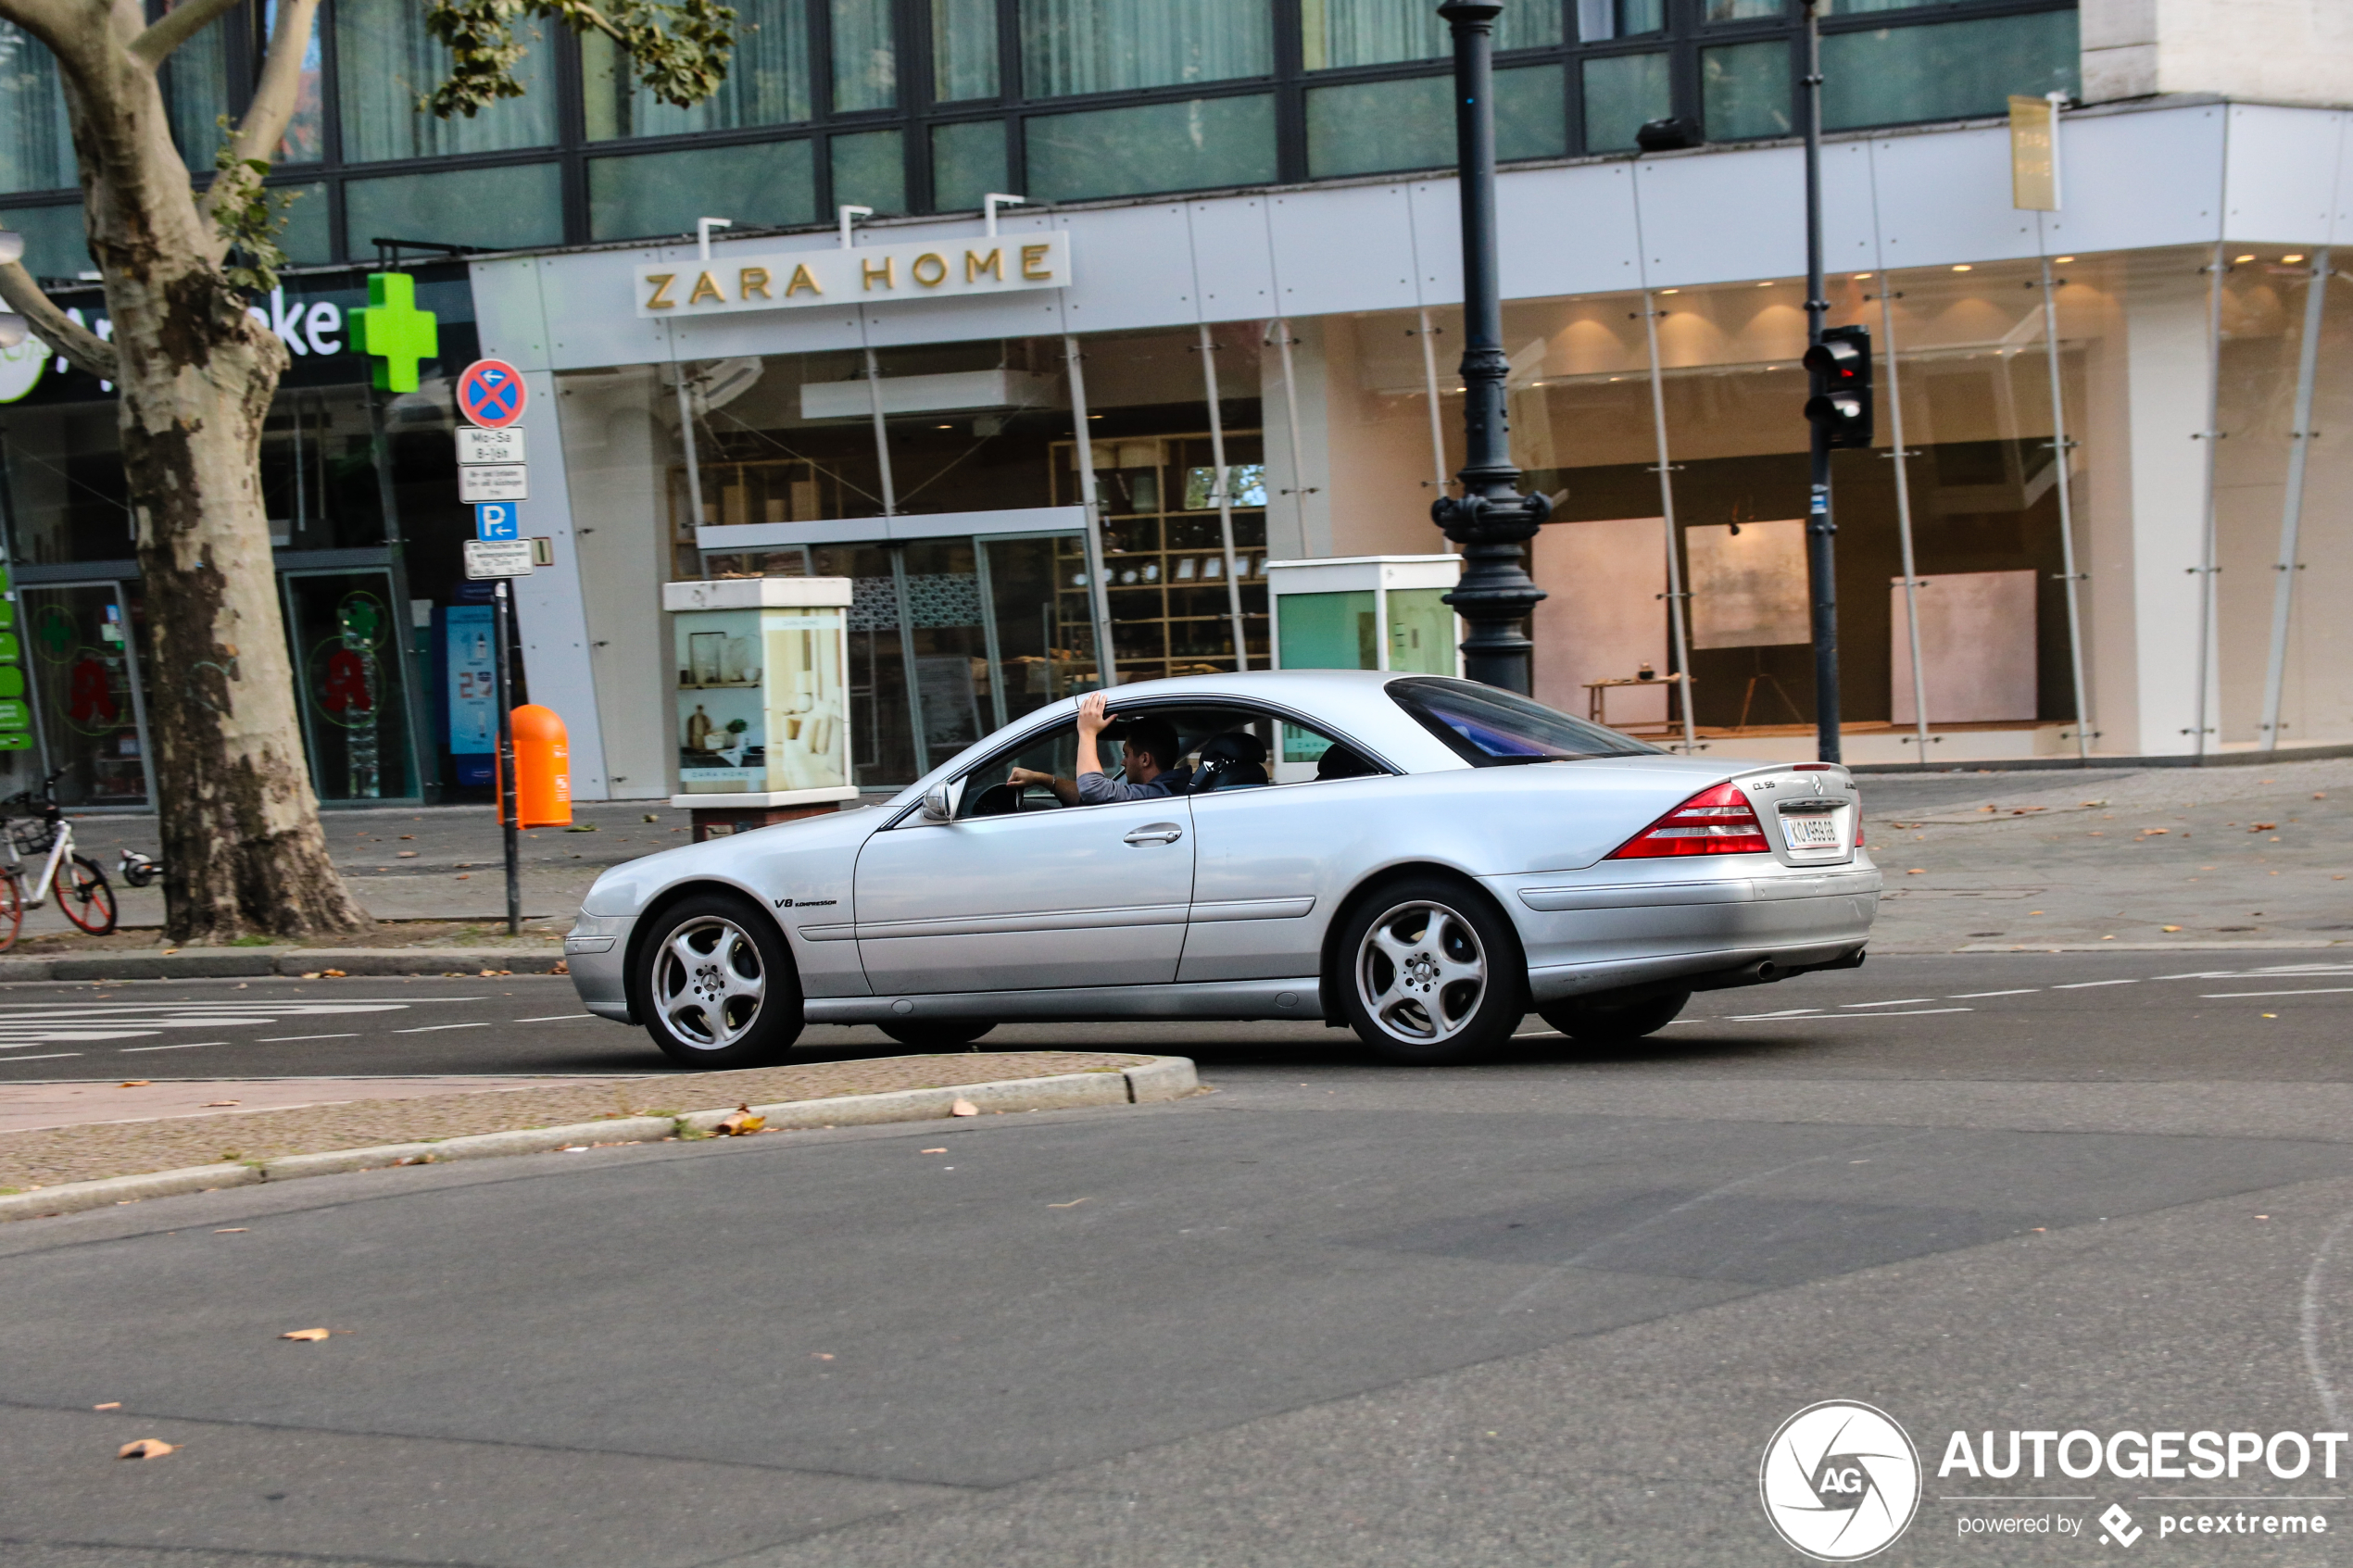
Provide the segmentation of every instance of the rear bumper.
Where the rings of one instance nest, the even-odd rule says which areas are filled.
[[[633,1022],[626,994],[625,964],[634,916],[594,917],[583,914],[565,941],[567,966],[584,1007],[593,1014],[623,1022]]]
[[[1860,951],[1868,939],[1876,910],[1881,875],[1868,864],[1813,872],[1771,865],[1752,874],[1670,880],[1663,872],[1653,879],[1592,883],[1557,874],[1490,879],[1489,884],[1512,915],[1528,956],[1531,996],[1539,1005],[1576,996],[1688,978],[1721,985],[1747,983],[1726,972],[1765,962],[1782,972],[1835,963]]]

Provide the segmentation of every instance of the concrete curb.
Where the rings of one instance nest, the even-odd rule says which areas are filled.
[[[518,974],[555,974],[565,959],[560,947],[518,948],[371,948],[351,949],[269,947],[203,949],[170,954],[151,952],[44,957],[0,957],[0,982],[160,980],[312,975],[333,969],[346,976],[481,975],[484,971]]]
[[[0,1222],[60,1215],[159,1197],[384,1168],[556,1151],[570,1148],[663,1141],[687,1132],[709,1135],[734,1107],[666,1117],[638,1117],[293,1156],[253,1164],[228,1163],[71,1184],[0,1197]],[[1189,1059],[1162,1056],[1136,1068],[752,1106],[770,1130],[784,1131],[947,1119],[959,1099],[970,1102],[985,1114],[1168,1101],[1199,1092],[1196,1066]]]

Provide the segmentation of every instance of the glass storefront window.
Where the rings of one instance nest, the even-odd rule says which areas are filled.
[[[101,583],[23,587],[24,636],[39,731],[52,768],[65,769],[57,792],[64,806],[138,807],[150,803],[150,788],[143,743],[141,669],[145,641],[135,593],[126,594],[121,583]]]
[[[69,124],[55,56],[27,32],[0,22],[0,190],[14,192],[67,188],[78,183]]]
[[[286,221],[279,241],[290,262],[299,265],[323,264],[333,260],[331,220],[332,186],[321,184],[271,187],[273,201],[291,196],[281,211]]]
[[[815,215],[814,158],[809,140],[592,159],[588,167],[591,235],[599,240],[694,232],[697,218],[724,210],[742,226],[786,226],[812,221]]]
[[[1702,105],[1706,135],[1710,141],[1729,141],[1785,135],[1792,132],[1791,45],[1775,41],[1711,47],[1701,51]]]
[[[905,515],[1037,508],[1053,504],[1048,453],[1051,443],[1070,437],[1070,403],[1060,340],[1017,339],[877,351],[897,511]],[[867,388],[862,381],[848,396],[862,403]]]
[[[1665,31],[1665,0],[1577,0],[1579,39],[1585,43],[1606,42],[1616,38],[1639,36]]]
[[[895,7],[874,0],[830,0],[833,107],[837,113],[891,108],[897,102]]]
[[[360,801],[417,797],[409,732],[404,651],[409,617],[393,601],[391,573],[382,568],[359,571],[289,572],[284,575],[285,614],[301,696],[301,714],[315,790],[322,800]]]
[[[943,103],[998,96],[1000,90],[997,7],[994,0],[933,0],[931,8],[935,100]]]
[[[323,48],[320,25],[315,16],[300,65],[296,108],[279,147],[277,161],[283,163],[316,163],[325,157]],[[229,94],[225,23],[216,23],[172,55],[170,64],[175,79],[183,58],[192,47],[207,44],[214,57],[205,67],[207,81],[217,81],[223,109]],[[267,0],[261,16],[264,38],[274,32],[278,15],[278,0]],[[202,165],[208,169],[213,160],[208,152]]]
[[[1632,149],[1637,145],[1636,133],[1643,124],[1673,114],[1669,56],[1664,52],[1591,58],[1582,64],[1584,147],[1588,153]]]
[[[1205,82],[1271,74],[1273,7],[1258,0],[1152,0],[1107,5],[1101,0],[1022,0],[1023,80],[1028,96],[1038,98]]]
[[[1306,96],[1311,175],[1320,177],[1452,166],[1455,156],[1451,77],[1432,76],[1310,89]],[[1559,156],[1567,151],[1562,72],[1555,65],[1495,71],[1496,137],[1498,159],[1508,160]]]
[[[1000,119],[943,124],[931,130],[934,210],[946,212],[979,208],[986,193],[1004,190],[1009,178],[1005,125]]]
[[[890,130],[836,135],[830,138],[833,192],[837,205],[862,205],[882,214],[902,213],[907,209],[904,140],[901,131]]]
[[[215,19],[186,41],[170,56],[162,73],[161,84],[173,140],[189,169],[200,176],[211,170],[221,138],[217,119],[229,110],[228,55],[229,29],[239,24],[245,12]],[[315,75],[309,75],[305,85],[312,88],[311,102],[315,113]],[[190,0],[171,0],[164,7],[167,12]],[[314,146],[308,156],[318,157]]]
[[[623,50],[604,34],[591,31],[580,36],[585,132],[589,140],[680,134],[793,123],[811,118],[810,29],[805,0],[736,0],[735,43],[724,82],[711,96],[686,109],[665,102],[635,82]]]
[[[2075,97],[2080,92],[2078,13],[2069,10],[1826,35],[1822,40],[1825,130],[2003,114],[2010,94],[2040,95],[2056,90]]]
[[[1451,54],[1451,34],[1434,8],[1416,0],[1303,0],[1301,7],[1303,64],[1307,69],[1379,65],[1410,60],[1443,58]],[[1499,51],[1556,44],[1561,39],[1558,6],[1539,4],[1508,6],[1497,21],[1493,47]]]
[[[1706,0],[1705,19],[1710,23],[1743,20],[1767,20],[1778,19],[1785,13],[1781,0]]]
[[[1225,187],[1271,182],[1277,169],[1273,97],[1248,95],[1036,117],[1026,122],[1029,194],[1050,200],[1072,200],[1105,195]]]
[[[6,217],[6,226],[22,234],[25,241],[24,266],[38,279],[73,279],[96,269],[88,250],[86,228],[82,207],[77,203],[11,208]]]
[[[44,566],[92,561],[126,561],[136,553],[135,521],[130,509],[120,444],[118,407],[112,401],[80,404],[31,404],[7,409],[5,429],[8,496],[15,537],[14,557],[19,562]]]
[[[551,145],[556,140],[558,105],[553,41],[544,25],[523,20],[517,35],[526,53],[514,69],[525,95],[500,100],[472,116],[456,115],[445,120],[417,108],[418,100],[433,92],[449,70],[449,51],[426,31],[426,11],[407,0],[341,0],[333,8],[338,50],[340,114],[344,157],[349,161],[434,157]],[[394,231],[404,236],[468,242],[435,226],[430,232]]]
[[[469,245],[495,250],[559,244],[562,238],[560,169],[553,163],[357,179],[345,184],[346,231],[352,249],[362,252],[377,236]]]

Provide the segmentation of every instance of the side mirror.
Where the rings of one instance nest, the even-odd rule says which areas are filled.
[[[952,817],[949,784],[940,784],[926,791],[922,800],[921,816],[925,822],[938,824],[950,822]]]

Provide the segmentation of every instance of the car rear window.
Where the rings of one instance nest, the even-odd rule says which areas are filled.
[[[1657,754],[1658,748],[1608,728],[1572,717],[1515,694],[1465,681],[1435,677],[1394,681],[1387,688],[1393,700],[1472,766],[1501,766],[1620,755]]]

